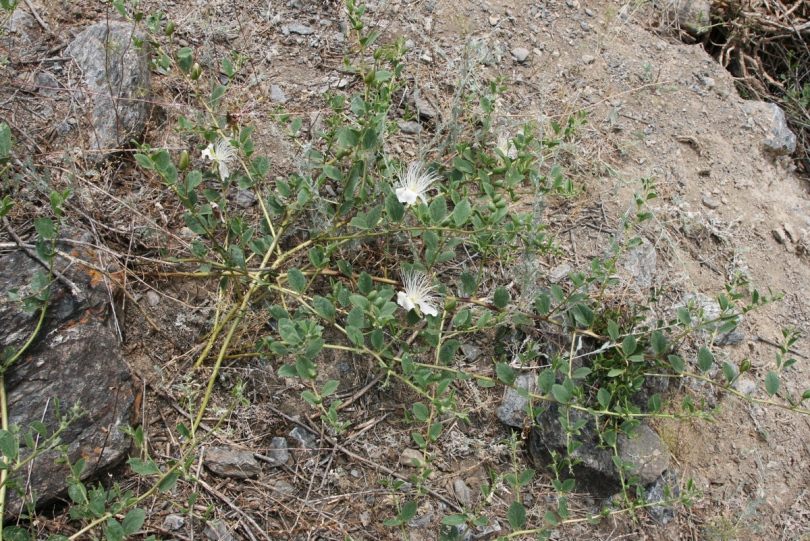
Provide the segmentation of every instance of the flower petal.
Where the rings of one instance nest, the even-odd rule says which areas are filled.
[[[415,306],[411,298],[404,292],[397,292],[397,303],[407,311],[412,310]]]
[[[396,194],[399,201],[407,206],[409,206],[415,203],[417,199],[417,197],[421,197],[424,202],[424,196],[417,193],[409,187],[396,188]]]
[[[439,314],[436,308],[424,300],[420,300],[418,303],[421,312],[427,315],[436,316]]]

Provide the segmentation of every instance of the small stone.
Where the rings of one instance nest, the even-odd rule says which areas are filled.
[[[418,122],[412,121],[402,121],[397,123],[401,131],[406,134],[419,134],[422,130],[422,126]]]
[[[312,450],[317,450],[318,444],[316,436],[300,427],[296,427],[290,432],[290,436],[297,440],[299,442],[306,447]]]
[[[158,305],[160,301],[159,295],[153,290],[149,290],[146,294],[147,303],[148,303],[150,307],[154,307]]]
[[[419,467],[413,462],[416,461],[420,464],[424,461],[423,452],[414,449],[406,448],[402,453],[399,461],[401,465],[411,467]]]
[[[38,88],[38,93],[45,97],[51,97],[58,94],[60,85],[55,77],[50,73],[46,71],[38,72],[36,78]]]
[[[430,102],[430,101],[420,95],[417,94],[414,99],[415,106],[420,116],[430,119],[436,118],[438,115],[437,111]]]
[[[250,190],[238,190],[235,201],[236,205],[243,209],[248,208],[252,206],[257,202],[258,198],[254,192]]]
[[[315,31],[312,27],[298,23],[292,24],[287,26],[290,33],[293,33],[301,35],[310,35],[315,33]]]
[[[594,63],[596,59],[594,56],[590,55],[585,55],[581,57],[582,64],[583,63],[589,65]]]
[[[293,495],[296,491],[295,487],[288,482],[284,480],[277,480],[273,488],[274,495],[281,496]]]
[[[716,84],[714,79],[710,77],[701,77],[700,79],[702,84],[708,88],[713,88]]]
[[[791,224],[786,222],[783,226],[788,238],[795,243],[799,241],[800,237],[795,228]]]
[[[703,205],[710,209],[715,209],[719,208],[720,204],[719,202],[718,202],[714,199],[708,196],[704,196],[702,200]]]
[[[582,21],[584,22],[580,22],[580,26],[583,31],[588,32],[592,29],[590,27],[586,22]]]
[[[182,515],[176,514],[171,514],[166,516],[162,524],[162,528],[167,530],[174,531],[181,529],[185,525],[186,521]]]
[[[275,462],[269,464],[272,467],[280,466],[287,463],[290,459],[290,454],[288,450],[288,444],[286,439],[282,437],[274,437],[271,441],[271,445],[267,452],[267,456]]]
[[[519,394],[516,388],[521,388],[527,390],[530,394],[536,391],[536,378],[533,372],[522,372],[516,378],[514,382],[515,388],[511,387],[504,387],[504,392],[501,404],[496,410],[496,415],[501,422],[508,426],[522,429],[527,415],[526,409],[529,404],[529,400]]]
[[[464,507],[469,507],[471,503],[472,498],[472,494],[471,490],[461,478],[454,480],[453,484],[453,488],[457,499]]]
[[[350,470],[350,475],[355,478],[360,478],[360,473],[358,470],[354,469]]]
[[[228,525],[224,521],[212,520],[207,523],[203,534],[212,541],[234,541],[234,538],[230,534]]]
[[[250,451],[236,449],[229,446],[215,446],[208,449],[205,455],[204,463],[212,472],[220,476],[243,479],[252,478],[256,477],[261,471],[261,467],[255,459]]]
[[[771,232],[774,238],[778,243],[783,245],[786,243],[786,239],[781,229],[775,229]]]
[[[548,276],[548,281],[553,284],[557,284],[558,283],[565,278],[572,269],[571,265],[567,263],[559,265],[552,270]]]
[[[595,15],[593,11],[588,8],[585,8],[584,11],[589,17],[595,17]]]
[[[283,104],[289,101],[289,98],[284,92],[279,85],[272,85],[270,91],[270,98],[272,102],[277,103]]]
[[[674,519],[675,515],[675,509],[673,503],[662,503],[669,499],[680,497],[680,484],[677,474],[670,470],[664,473],[649,487],[645,491],[644,498],[647,503],[655,503],[662,502],[661,505],[652,505],[646,509],[652,518],[662,525],[665,525]]]
[[[461,346],[462,352],[468,362],[474,362],[481,354],[480,349],[472,344],[466,343]]]
[[[498,24],[499,20],[500,19],[496,16],[494,15],[489,17],[489,23],[491,26],[495,26]]]
[[[521,47],[517,47],[512,49],[511,53],[515,60],[520,63],[524,63],[528,59],[530,52],[525,48]]]

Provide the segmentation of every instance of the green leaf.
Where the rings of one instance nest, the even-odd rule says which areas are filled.
[[[334,320],[335,314],[335,308],[333,304],[327,299],[318,295],[313,298],[313,305],[317,313],[322,317],[330,321]]]
[[[602,409],[607,410],[611,400],[611,395],[609,391],[604,388],[600,388],[597,394],[597,400],[600,405]]]
[[[564,292],[560,286],[556,284],[551,284],[550,288],[552,296],[556,302],[560,303],[565,297]]]
[[[579,368],[573,372],[572,377],[574,379],[581,379],[587,377],[592,371],[592,369],[588,367],[581,367]]]
[[[295,367],[291,365],[284,364],[279,367],[277,372],[279,376],[287,378],[293,378],[298,376],[298,373]]]
[[[592,323],[593,323],[594,313],[592,309],[584,304],[580,303],[575,306],[573,310],[574,317],[576,321],[585,327],[589,329]]]
[[[122,541],[124,537],[124,531],[120,523],[118,523],[115,519],[110,517],[106,521],[106,526],[104,529],[104,533],[107,541]]]
[[[299,269],[295,268],[292,268],[287,271],[287,278],[289,283],[292,288],[298,292],[303,292],[306,287],[307,283],[307,279]]]
[[[709,349],[703,346],[698,353],[698,365],[701,371],[705,372],[709,370],[711,367],[714,359],[713,355]]]
[[[149,156],[142,154],[135,154],[135,159],[138,164],[145,169],[150,170],[156,169],[152,160]]]
[[[20,527],[14,526],[5,526],[2,531],[3,539],[7,541],[31,541],[31,535],[29,531]]]
[[[407,522],[414,518],[416,514],[417,510],[417,501],[410,501],[403,506],[401,511],[399,517],[403,522]]]
[[[5,122],[0,122],[0,158],[5,158],[9,156],[12,148],[12,140],[10,126]],[[4,0],[4,7],[7,11],[11,11],[11,6],[17,3],[12,4],[11,2]]]
[[[566,404],[570,403],[571,399],[571,393],[563,385],[557,384],[552,385],[552,393],[556,401],[562,404]]]
[[[370,334],[370,339],[372,347],[377,351],[381,351],[384,345],[384,332],[380,329],[376,329]]]
[[[364,271],[360,275],[357,282],[358,288],[363,295],[368,295],[372,291],[373,287],[373,282],[369,274]]]
[[[327,397],[333,394],[338,389],[339,385],[339,381],[335,380],[328,380],[324,385],[321,392],[321,396]]]
[[[477,282],[476,277],[472,274],[468,272],[463,272],[460,277],[463,295],[471,296],[475,294],[477,287]]]
[[[324,174],[330,179],[340,181],[343,177],[341,170],[339,168],[332,166],[324,166],[323,169]]]
[[[397,199],[396,195],[392,194],[386,198],[386,213],[389,219],[393,222],[400,222],[404,218],[405,212],[405,206]]]
[[[35,228],[38,234],[44,238],[49,240],[53,239],[56,233],[55,227],[52,219],[48,217],[40,217],[34,219]]]
[[[610,319],[607,326],[609,336],[612,342],[617,342],[618,338],[619,332],[618,324],[614,320]]]
[[[689,311],[686,307],[681,307],[677,309],[677,313],[678,321],[684,326],[690,325],[692,320]]]
[[[500,309],[504,309],[508,305],[510,301],[510,295],[508,291],[502,286],[498,286],[495,291],[493,297],[493,303],[496,307]]]
[[[301,396],[305,401],[311,405],[316,407],[321,404],[322,400],[318,398],[315,394],[308,390],[301,391]]]
[[[661,331],[656,330],[652,333],[651,338],[651,344],[653,351],[656,355],[661,355],[667,348],[667,339]]]
[[[352,326],[346,326],[346,332],[349,339],[354,345],[358,346],[362,346],[364,343],[364,336],[362,332],[359,328]]]
[[[661,400],[660,395],[657,393],[649,397],[647,407],[649,412],[654,413],[660,411],[661,407]]]
[[[175,486],[179,478],[179,473],[175,472],[172,472],[162,479],[158,485],[156,489],[160,492],[166,492],[172,490]]]
[[[520,530],[526,523],[526,511],[523,505],[518,501],[516,500],[511,503],[507,513],[507,517],[510,525],[514,530]]]
[[[467,519],[466,515],[457,514],[455,515],[449,515],[442,518],[441,524],[449,526],[457,526],[465,523]]]
[[[685,369],[685,365],[683,360],[679,356],[675,355],[669,355],[668,360],[674,371],[679,374],[683,373]]]
[[[544,518],[545,522],[549,524],[550,526],[555,527],[559,525],[559,523],[556,516],[553,512],[549,510],[544,514]]]
[[[459,172],[470,174],[474,174],[475,171],[472,164],[457,155],[453,159],[453,165]]]
[[[412,407],[412,410],[416,419],[423,422],[427,421],[429,417],[429,410],[426,405],[420,402],[415,402]]]
[[[360,214],[351,219],[350,225],[359,229],[364,230],[369,229],[369,226],[367,224],[366,217],[364,214]]]
[[[443,195],[439,195],[429,205],[428,209],[431,221],[434,225],[439,225],[444,219],[447,213],[447,205],[445,197]]]
[[[499,380],[507,385],[511,385],[516,379],[516,375],[512,367],[505,363],[498,363],[496,366],[496,373]]]
[[[637,346],[637,342],[635,336],[629,335],[623,339],[622,344],[622,350],[625,355],[629,356],[633,354],[636,350]]]
[[[431,442],[436,442],[443,429],[443,422],[436,422],[431,425],[428,431],[428,437]]]
[[[622,368],[614,368],[609,371],[607,375],[608,378],[613,378],[623,374],[626,370]]]
[[[468,200],[465,198],[459,201],[456,205],[452,215],[453,220],[457,227],[460,227],[464,225],[470,217],[472,208]]]
[[[365,327],[366,323],[363,309],[358,306],[354,306],[350,311],[347,318],[347,325],[356,327],[361,329],[361,328]]]
[[[734,366],[727,362],[723,362],[722,369],[724,376],[730,384],[737,376]]]
[[[150,460],[146,462],[139,458],[130,458],[127,463],[130,467],[134,473],[141,475],[151,475],[158,474],[161,472],[154,461]]]
[[[780,386],[780,380],[779,375],[775,372],[771,370],[766,374],[765,381],[765,388],[767,393],[771,396],[775,395],[778,391]]]
[[[804,401],[810,399],[810,389],[807,389],[802,395],[802,401]]]
[[[125,535],[133,535],[141,528],[145,520],[145,510],[138,508],[132,508],[126,515],[121,525]]]

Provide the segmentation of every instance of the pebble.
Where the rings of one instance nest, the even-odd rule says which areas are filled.
[[[471,490],[465,483],[462,479],[456,479],[453,483],[453,487],[456,497],[460,504],[466,507],[470,506],[472,497],[472,493]]]
[[[162,526],[162,528],[167,530],[174,531],[181,529],[185,525],[186,521],[182,515],[176,514],[170,514],[165,517]]]
[[[714,199],[708,196],[704,196],[702,200],[703,205],[710,209],[715,209],[719,208],[720,204],[719,202],[718,202]]]
[[[786,242],[786,239],[783,233],[780,229],[775,229],[771,232],[774,238],[779,244],[783,244],[783,246]]]
[[[588,16],[593,17],[595,16],[594,12],[588,8],[585,8],[584,11]]]
[[[234,538],[230,534],[228,525],[222,521],[212,520],[207,523],[204,532],[205,536],[212,541],[234,541]]]
[[[520,63],[524,63],[528,59],[530,52],[525,48],[521,47],[517,47],[512,49],[511,53],[515,60]]]
[[[290,432],[290,436],[292,437],[309,449],[316,450],[318,447],[317,439],[313,434],[308,431],[303,429],[300,427],[296,427]]]
[[[147,304],[148,303],[150,307],[154,307],[158,305],[160,301],[160,297],[159,296],[155,291],[151,290],[146,293]]]
[[[271,101],[275,103],[279,103],[283,104],[289,101],[289,98],[284,92],[279,85],[272,85],[270,91],[270,97]]]
[[[411,467],[416,467],[413,460],[417,460],[421,464],[423,460],[423,456],[422,452],[414,449],[406,448],[402,453],[399,461],[401,465]]]
[[[476,360],[481,354],[480,349],[472,344],[466,343],[461,345],[461,349],[465,357],[468,362],[472,362]]]
[[[269,466],[273,467],[280,466],[287,463],[290,459],[290,454],[288,450],[288,444],[286,439],[282,437],[274,437],[271,441],[271,445],[267,452],[267,456],[275,461]]]
[[[412,121],[403,121],[397,123],[401,131],[406,134],[419,134],[422,130],[422,126],[418,122]]]
[[[290,483],[284,480],[278,480],[275,484],[273,489],[274,494],[281,496],[294,494],[296,490]]]
[[[594,56],[590,55],[585,55],[581,57],[581,60],[584,64],[589,65],[594,63],[596,59]]]
[[[489,17],[489,22],[491,26],[495,26],[498,24],[499,20],[499,18],[498,17],[493,15]]]
[[[782,225],[789,239],[794,243],[799,241],[800,239],[799,235],[795,228],[791,224],[786,222]]]
[[[312,27],[298,23],[294,23],[287,27],[289,32],[301,35],[310,35],[315,33],[315,31]]]
[[[580,22],[580,26],[583,31],[588,32],[591,30],[591,26],[584,22]]]

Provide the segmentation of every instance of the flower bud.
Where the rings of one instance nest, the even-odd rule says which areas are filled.
[[[172,21],[168,21],[166,24],[165,28],[164,33],[166,36],[171,36],[175,31],[175,25]]]
[[[740,369],[739,370],[740,374],[741,374],[750,370],[751,366],[751,361],[748,359],[744,359],[740,365]]]
[[[200,65],[199,64],[195,62],[190,71],[189,75],[192,80],[198,80],[201,75],[202,70]]]
[[[445,311],[450,312],[454,311],[455,310],[457,306],[457,302],[455,298],[449,297],[445,299]]]
[[[372,69],[366,73],[364,77],[364,81],[367,85],[371,85],[374,81],[376,76],[376,70]]]
[[[178,170],[185,171],[189,167],[190,161],[189,154],[187,150],[183,150],[180,155],[178,163]]]

